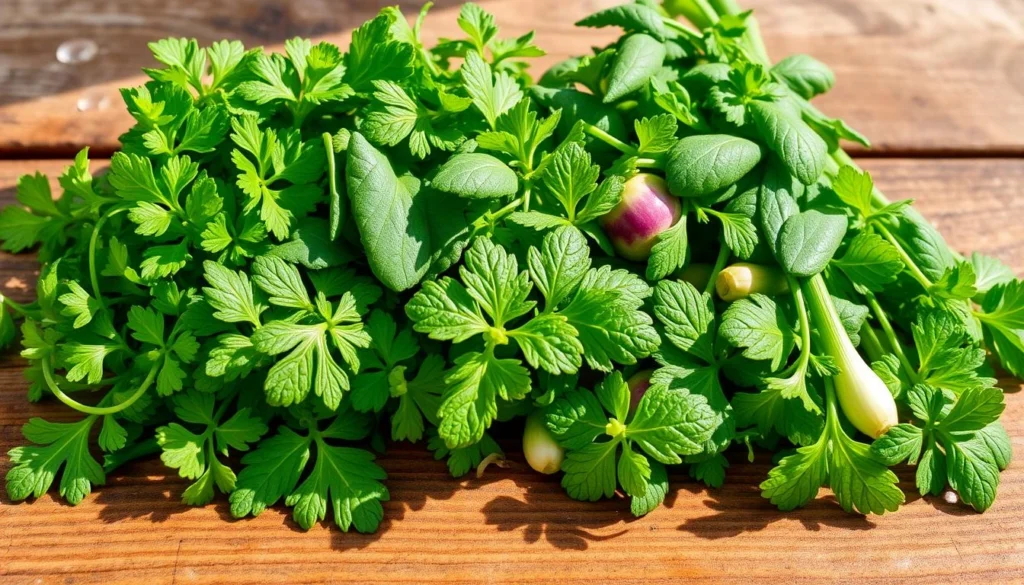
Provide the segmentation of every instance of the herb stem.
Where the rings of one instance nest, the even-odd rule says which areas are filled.
[[[340,233],[341,223],[341,199],[338,193],[337,186],[335,153],[332,135],[325,131],[322,136],[326,155],[328,179],[330,216],[329,219],[329,236],[331,241],[336,240]]]
[[[916,369],[913,367],[905,353],[891,323],[874,295],[866,292],[865,297],[875,317],[882,329],[891,347],[892,351],[897,357],[912,383],[916,383],[920,382],[920,377]]]
[[[718,275],[725,267],[731,255],[731,250],[723,243],[721,243],[715,263],[710,274],[708,282],[705,286],[704,293],[710,295],[715,289],[716,282]]]
[[[695,31],[679,22],[678,21],[669,19],[664,22],[668,27],[680,33],[690,41],[697,41],[702,38],[699,32]]]
[[[800,284],[794,276],[787,275],[788,286],[791,292],[798,315],[798,321],[800,328],[801,342],[804,347],[809,347],[811,342],[810,323],[808,315],[806,301]]]
[[[661,169],[662,165],[656,159],[652,158],[642,157],[644,158],[637,158],[635,162],[635,167],[642,168]]]
[[[524,206],[524,210],[528,210],[526,206],[530,196],[530,189],[528,188],[524,191],[524,195],[512,201],[495,212],[491,212],[490,217],[492,221],[499,220],[512,213],[522,205]]]
[[[218,408],[216,412],[214,413],[213,418],[214,423],[219,423],[220,419],[224,416],[228,407],[233,403],[237,392],[231,392]]]
[[[105,310],[107,306],[103,298],[99,284],[98,275],[96,268],[96,250],[98,239],[103,227],[107,220],[121,212],[125,211],[128,207],[121,206],[112,208],[99,218],[93,228],[89,243],[88,255],[90,279],[93,290],[93,295]]]
[[[874,226],[887,241],[894,246],[911,275],[926,291],[930,289],[933,284],[929,278],[923,273],[901,244],[890,231],[889,229],[881,225]]]
[[[106,415],[115,414],[128,408],[140,398],[154,381],[162,361],[158,359],[151,368],[143,382],[136,391],[125,401],[116,405],[106,407],[85,405],[65,394],[59,387],[53,377],[52,367],[49,356],[42,358],[42,369],[45,382],[53,394],[66,405],[80,412],[92,415]]]
[[[616,138],[600,128],[591,124],[583,123],[583,128],[586,133],[596,138],[617,149],[628,156],[635,156],[639,153],[636,148]]]
[[[806,301],[800,284],[794,276],[787,275],[788,284],[794,303],[797,312],[798,322],[800,330],[800,354],[796,362],[782,374],[785,376],[790,376],[795,374],[799,370],[805,369],[810,358],[811,350],[811,328]]]
[[[706,0],[669,0],[665,2],[667,11],[671,14],[681,14],[700,29],[708,28],[719,20],[718,14],[708,5]],[[671,28],[693,35],[693,38],[700,38],[700,35],[672,19],[666,19],[665,24]]]
[[[7,306],[13,311],[26,318],[37,318],[37,313],[29,309],[24,305],[12,300],[5,295],[0,294],[0,303]]]
[[[864,323],[859,332],[861,339],[861,345],[871,362],[878,361],[887,353],[883,347],[874,329],[868,323]]]
[[[824,377],[823,381],[826,391],[826,429],[823,433],[823,436],[830,435],[834,433],[841,432],[845,434],[840,425],[838,413],[837,399],[834,380],[830,377]]]

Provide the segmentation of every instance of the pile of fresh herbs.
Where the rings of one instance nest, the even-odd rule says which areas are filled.
[[[805,54],[770,63],[753,17],[729,0],[670,0],[663,7],[647,0],[603,10],[578,24],[625,30],[613,44],[556,65],[534,83],[524,60],[545,54],[531,35],[502,39],[491,15],[473,3],[464,5],[457,20],[466,36],[426,48],[419,38],[427,8],[412,26],[391,7],[355,30],[349,50],[296,38],[278,55],[227,40],[202,48],[194,40],[166,39],[149,46],[162,67],[145,71],[153,81],[121,92],[135,122],[104,175],[92,176],[86,150],[58,179],[64,193],[54,199],[46,176],[28,174],[18,181],[18,204],[0,213],[0,238],[6,251],[37,250],[42,266],[34,303],[4,302],[0,330],[5,345],[20,335],[31,401],[57,399],[84,416],[71,424],[32,418],[23,430],[29,445],[12,449],[6,490],[13,501],[43,495],[56,480],[61,497],[75,505],[120,464],[154,454],[190,482],[183,501],[197,506],[228,493],[233,516],[255,515],[282,501],[303,529],[331,514],[342,530],[375,531],[382,518],[386,474],[373,460],[388,440],[422,442],[459,477],[501,451],[490,433],[494,424],[533,414],[564,485],[570,497],[589,501],[626,493],[637,516],[658,507],[668,491],[667,465],[681,465],[711,487],[726,481],[728,447],[775,449],[778,461],[761,486],[764,496],[786,511],[806,504],[828,485],[846,511],[881,514],[905,501],[890,465],[916,463],[918,490],[937,495],[949,486],[978,511],[990,507],[1011,452],[989,356],[1014,375],[1024,375],[1024,284],[994,258],[958,256],[907,201],[890,203],[839,146],[844,140],[868,144],[865,138],[807,101],[834,85],[830,69]],[[632,234],[607,229],[614,216],[645,214],[660,180],[634,189],[639,172],[667,178],[658,207],[675,211],[638,252],[618,254]]]

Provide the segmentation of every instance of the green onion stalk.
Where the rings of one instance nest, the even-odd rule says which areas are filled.
[[[858,430],[873,438],[878,438],[899,423],[896,403],[888,387],[863,359],[857,351],[844,328],[823,278],[819,274],[805,280],[801,285],[820,342],[826,353],[834,359],[839,371],[833,378],[836,394],[843,413]]]
[[[816,275],[799,285],[807,301],[821,341],[841,371],[834,379],[837,397],[845,414],[858,429],[872,437],[877,437],[897,422],[895,402],[885,385],[857,353],[841,325],[822,276]],[[887,352],[896,356],[911,382],[918,382],[919,375],[906,355],[887,316],[873,295],[867,293],[866,300],[880,327],[880,333],[867,324],[860,331],[865,352],[874,359]],[[696,26],[703,28],[712,25],[725,16],[738,16],[744,13],[735,0],[665,0],[663,7],[670,16],[683,16]],[[722,284],[718,291],[724,300],[734,300],[759,291],[758,287],[771,288],[780,280],[768,274],[746,280],[752,273],[726,270],[717,278]],[[876,229],[899,253],[909,275],[927,292],[935,284],[922,270],[907,251],[908,247],[898,234],[883,225],[875,225]],[[751,15],[745,15],[746,30],[743,34],[744,56],[753,62],[770,69],[772,65],[755,18]],[[837,145],[830,152],[825,174],[833,179],[841,167],[849,166],[861,173],[861,168],[841,146]],[[800,106],[804,120],[821,120],[826,117],[804,98],[791,91],[791,96]],[[872,208],[883,209],[892,203],[878,188],[872,188]],[[958,260],[963,258],[941,240],[950,256]],[[779,293],[785,290],[780,288],[765,293]]]

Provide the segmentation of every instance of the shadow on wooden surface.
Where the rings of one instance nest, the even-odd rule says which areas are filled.
[[[443,462],[434,461],[424,445],[398,444],[381,456],[380,462],[387,471],[392,497],[385,505],[385,515],[378,531],[372,534],[342,533],[328,518],[311,529],[331,532],[331,547],[337,550],[363,549],[385,536],[392,527],[425,508],[428,503],[449,500],[458,492],[479,494],[466,496],[479,504],[484,523],[502,533],[517,533],[526,545],[543,541],[557,549],[586,551],[591,543],[612,540],[627,534],[637,519],[630,513],[628,500],[620,494],[615,498],[592,503],[573,502],[559,486],[559,478],[537,474],[526,466],[514,435],[518,428],[498,428],[499,440],[509,457],[508,468],[490,467],[480,479],[472,473],[460,479],[450,477]],[[670,488],[664,508],[671,511],[682,497],[691,505],[699,499],[702,514],[686,518],[675,530],[706,540],[719,540],[763,531],[777,522],[798,523],[804,532],[820,532],[825,528],[864,531],[877,527],[876,518],[843,512],[833,496],[825,492],[804,508],[783,513],[761,496],[759,485],[772,465],[768,454],[760,451],[752,464],[739,451],[731,453],[726,486],[712,489],[688,477],[685,471],[674,470],[670,475]],[[196,509],[179,501],[187,482],[169,474],[155,457],[128,464],[108,476],[108,484],[96,487],[90,504],[99,520],[110,525],[140,520],[160,525]],[[958,502],[930,496],[923,498],[928,505],[944,515],[978,517],[977,513]],[[251,520],[233,518],[226,495],[220,494],[204,510],[214,512],[220,521],[244,525]],[[903,466],[896,468],[908,505],[922,499],[914,487],[914,468]],[[290,511],[279,502],[268,510],[268,515],[279,515],[282,525],[299,534],[304,531],[291,519]],[[0,491],[0,506],[31,507],[35,502],[13,502]],[[61,509],[74,508],[57,498],[52,498]],[[1,461],[0,474],[5,474],[10,462]],[[10,445],[9,437],[2,437],[0,442]]]
[[[623,498],[589,504],[590,510],[581,510],[569,500],[555,480],[538,479],[538,474],[526,469],[523,474],[516,474],[512,479],[522,499],[510,496],[499,496],[484,504],[481,509],[487,525],[495,526],[499,532],[520,532],[524,543],[536,543],[542,539],[558,549],[583,551],[588,549],[591,542],[601,542],[617,538],[627,533],[629,524],[637,519],[629,512],[628,501]],[[594,531],[621,525],[621,530],[603,535]],[[553,490],[561,492],[566,501],[564,506],[557,505],[557,493],[552,497]],[[522,461],[521,453],[514,453],[518,460]]]

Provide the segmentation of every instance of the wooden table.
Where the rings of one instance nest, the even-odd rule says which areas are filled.
[[[1024,467],[1018,458],[1003,475],[997,502],[984,516],[939,498],[918,498],[911,469],[898,470],[910,502],[896,514],[866,518],[843,513],[826,493],[804,510],[782,514],[760,497],[757,487],[771,464],[763,455],[752,465],[734,456],[726,487],[710,491],[684,476],[674,477],[667,505],[641,520],[631,518],[623,501],[582,504],[566,498],[556,480],[529,472],[514,441],[508,445],[511,469],[491,469],[483,479],[454,480],[422,447],[395,445],[382,460],[392,495],[381,530],[375,535],[345,534],[325,525],[301,533],[280,508],[243,522],[231,520],[224,497],[202,509],[178,503],[184,483],[154,460],[127,466],[75,508],[47,496],[30,504],[0,499],[0,583],[121,583],[478,582],[554,583],[572,580],[625,583],[714,583],[867,581],[937,583],[1024,583]],[[772,55],[807,51],[833,66],[839,81],[834,93],[820,100],[821,107],[867,133],[877,147],[861,161],[892,198],[912,198],[957,249],[991,253],[1024,274],[1024,2],[1015,0],[754,0]],[[350,30],[384,4],[360,0],[2,0],[0,8],[0,204],[13,201],[16,176],[39,168],[54,177],[72,154],[87,144],[101,160],[117,148],[117,136],[130,124],[115,88],[141,83],[138,69],[151,63],[144,42],[164,36],[196,36],[204,43],[224,37],[277,46],[295,34],[345,42]],[[607,40],[612,33],[572,29],[572,21],[614,0],[482,0],[509,35],[537,28],[539,44],[552,52],[539,67]],[[54,403],[31,405],[24,399],[23,361],[9,354],[0,361],[0,452],[22,443],[19,427],[31,416],[70,421],[76,417]],[[17,301],[31,298],[37,267],[32,256],[0,255],[0,287]],[[1008,406],[1004,420],[1018,455],[1024,448],[1024,400],[1015,381],[1003,380]],[[72,38],[94,39],[101,50],[94,60],[78,65],[62,65],[53,58],[58,44]],[[456,0],[439,0],[426,27],[431,37],[455,34]],[[0,455],[0,475],[11,465]]]

